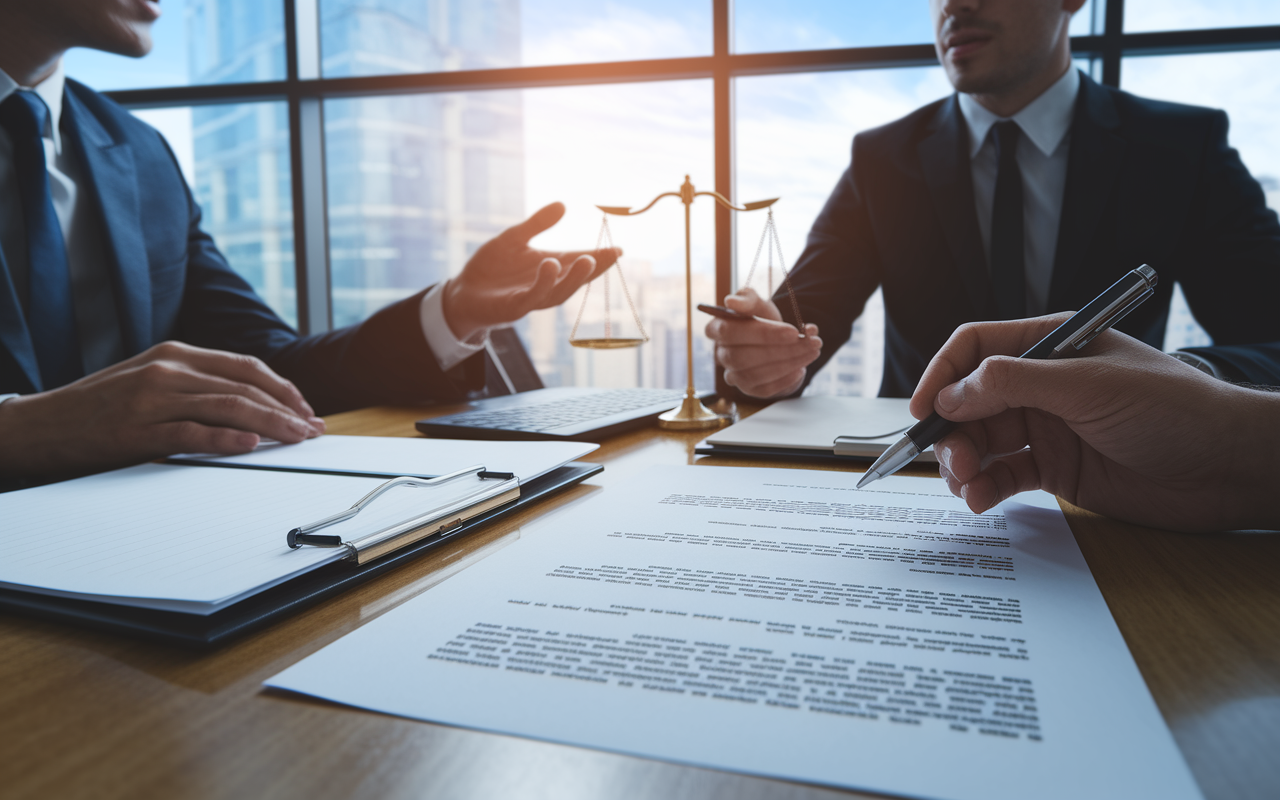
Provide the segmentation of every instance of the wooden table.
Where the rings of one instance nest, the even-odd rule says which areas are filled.
[[[618,488],[648,466],[693,463],[697,435],[648,429],[610,439],[592,458],[608,465],[603,474],[544,504],[266,630],[205,654],[44,621],[0,614],[0,798],[232,798],[427,797],[458,798],[832,798],[864,795],[410,721],[261,689],[263,680],[514,539],[521,524],[568,500]],[[1280,536],[1257,534],[1182,535],[1121,524],[1065,506],[1073,530],[1143,675],[1207,798],[1280,798]],[[409,436],[422,409],[373,409],[330,417],[330,433]],[[760,461],[699,458],[698,463],[760,466]]]

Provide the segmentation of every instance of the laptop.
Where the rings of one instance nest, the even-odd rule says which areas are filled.
[[[486,348],[486,389],[490,396],[469,402],[467,411],[415,422],[416,430],[428,436],[438,438],[526,440],[596,440],[651,423],[661,414],[678,406],[684,395],[684,389],[623,388],[617,389],[578,387],[545,388],[515,331],[507,328],[491,331]],[[700,399],[713,396],[715,392],[701,392]]]

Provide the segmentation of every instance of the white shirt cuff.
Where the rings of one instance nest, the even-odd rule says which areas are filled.
[[[420,307],[420,322],[427,342],[442,370],[447,371],[483,349],[488,337],[488,330],[473,335],[467,342],[457,339],[447,322],[443,310],[443,282],[435,285],[424,295]]]
[[[0,394],[0,404],[1,404],[8,400],[21,396],[21,394],[11,393],[9,394]]]

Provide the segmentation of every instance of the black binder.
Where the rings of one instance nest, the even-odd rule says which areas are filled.
[[[28,591],[0,589],[0,609],[52,619],[62,620],[105,630],[198,647],[216,646],[240,635],[264,627],[409,562],[445,542],[472,531],[602,472],[603,465],[571,462],[520,485],[519,498],[362,565],[341,561],[324,565],[208,615],[143,608],[112,603],[60,597]]]

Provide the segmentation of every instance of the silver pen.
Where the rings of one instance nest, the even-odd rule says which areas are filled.
[[[1079,350],[1121,319],[1153,294],[1158,281],[1155,270],[1144,264],[1128,273],[1082,309],[1060,325],[1020,357],[1032,359],[1053,359],[1065,354],[1070,349]],[[872,465],[857,485],[859,489],[881,478],[894,474],[957,427],[957,423],[945,419],[935,412],[909,429],[900,440],[886,450]]]

